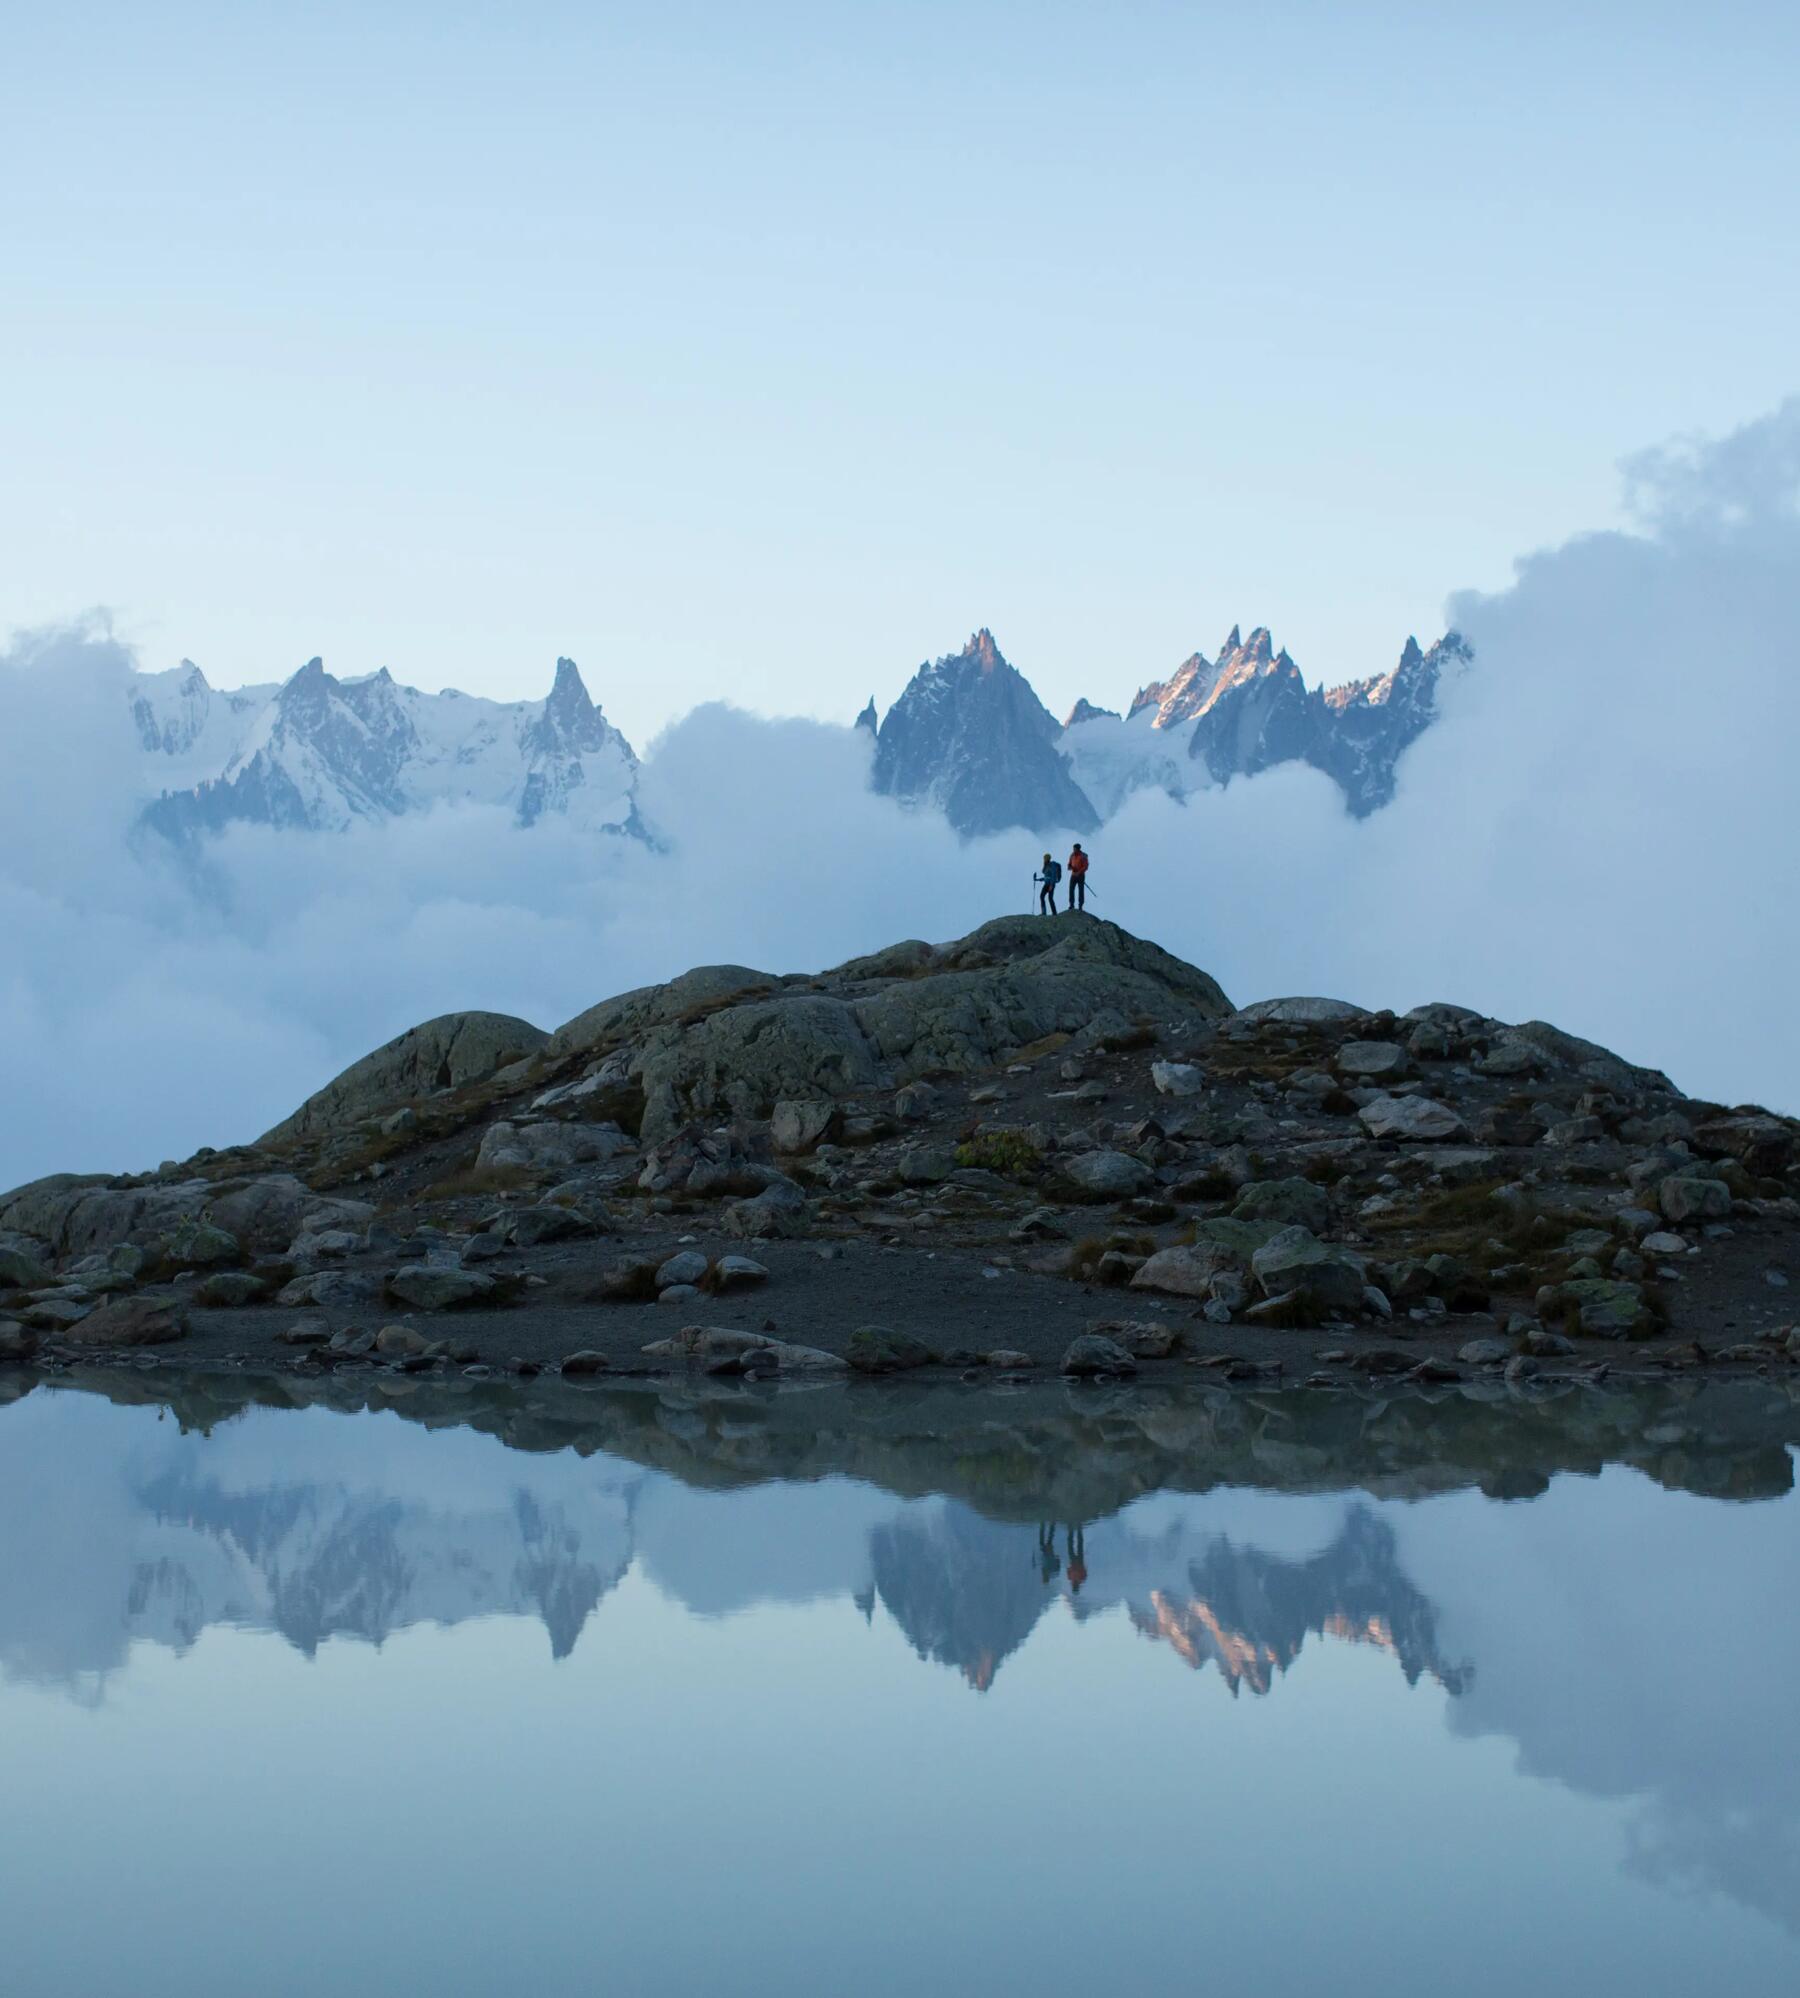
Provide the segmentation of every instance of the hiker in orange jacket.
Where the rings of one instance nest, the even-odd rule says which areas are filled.
[[[1077,841],[1069,858],[1067,869],[1069,878],[1068,905],[1070,910],[1085,909],[1085,879],[1089,864],[1089,857]]]

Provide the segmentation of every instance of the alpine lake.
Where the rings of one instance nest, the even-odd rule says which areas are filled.
[[[124,1370],[0,1378],[0,1778],[10,1830],[0,1880],[7,1989],[23,1998],[311,1998],[311,1994],[1100,1993],[1145,1984],[1173,1992],[1791,1994],[1800,1987],[1800,1508],[1792,1489],[1800,1400],[1778,1381],[1393,1393],[1042,1385],[970,1389],[700,1382],[318,1385]]]

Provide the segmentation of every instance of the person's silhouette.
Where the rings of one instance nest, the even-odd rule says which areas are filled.
[[[1067,1528],[1067,1572],[1072,1595],[1078,1593],[1088,1574],[1085,1558],[1084,1528],[1080,1525],[1073,1525]]]
[[[1055,1552],[1055,1523],[1046,1523],[1039,1526],[1037,1558],[1042,1582],[1047,1589],[1061,1569],[1061,1563]]]

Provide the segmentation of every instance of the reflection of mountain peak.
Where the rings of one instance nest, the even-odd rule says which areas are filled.
[[[1307,1561],[1288,1561],[1218,1539],[1189,1565],[1189,1590],[1153,1590],[1148,1608],[1132,1605],[1133,1622],[1147,1635],[1169,1643],[1195,1670],[1212,1661],[1235,1693],[1244,1685],[1262,1695],[1297,1657],[1308,1634],[1375,1646],[1396,1658],[1410,1686],[1426,1672],[1456,1696],[1469,1684],[1469,1668],[1446,1665],[1438,1650],[1434,1608],[1401,1571],[1393,1529],[1365,1506],[1355,1507],[1332,1545]]]

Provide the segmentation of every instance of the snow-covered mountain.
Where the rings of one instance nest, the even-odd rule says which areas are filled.
[[[1300,760],[1332,777],[1353,814],[1363,817],[1392,798],[1397,759],[1434,719],[1442,675],[1469,664],[1469,648],[1453,633],[1425,651],[1411,637],[1390,673],[1328,689],[1313,688],[1266,628],[1233,629],[1215,657],[1196,650],[1166,678],[1141,686],[1124,714],[1081,699],[1060,726],[984,627],[958,652],[921,665],[883,719],[872,700],[855,721],[874,738],[873,788],[913,806],[939,810],[966,837],[1021,827],[1043,835],[1091,832],[1136,792],[1152,786],[1174,797]],[[128,713],[142,759],[143,827],[184,845],[237,822],[319,832],[463,801],[502,807],[523,827],[555,814],[584,830],[649,836],[636,807],[638,764],[629,744],[592,701],[573,660],[558,659],[552,691],[543,701],[502,703],[447,689],[433,695],[397,683],[387,671],[339,680],[315,657],[283,684],[217,691],[191,661],[167,672],[134,676]]]
[[[1020,673],[1007,662],[985,627],[959,652],[922,665],[880,725],[873,768],[875,789],[906,801],[938,807],[963,834],[975,834],[1017,827],[1082,833],[1098,825],[1098,815],[1057,748],[1063,731]]]
[[[147,761],[145,827],[180,842],[240,822],[314,831],[342,830],[358,820],[381,819],[443,803],[474,802],[505,807],[522,826],[555,812],[592,831],[640,831],[635,808],[636,756],[590,698],[573,660],[559,659],[551,694],[540,702],[499,703],[447,689],[433,696],[395,682],[385,668],[369,677],[338,680],[315,657],[282,685],[219,693],[190,662],[166,674],[140,675],[131,695],[131,714]]]
[[[1397,758],[1434,719],[1441,676],[1470,662],[1469,649],[1454,632],[1424,652],[1411,637],[1390,673],[1327,690],[1309,687],[1297,664],[1263,626],[1244,637],[1235,625],[1214,658],[1196,650],[1167,678],[1142,685],[1124,716],[1083,698],[1060,728],[984,629],[961,653],[921,667],[880,726],[874,777],[878,790],[938,806],[965,835],[1017,827],[1043,833],[1086,830],[1110,817],[1138,790],[1155,787],[1176,798],[1293,760],[1309,764],[1336,780],[1353,815],[1365,816],[1392,798]]]

